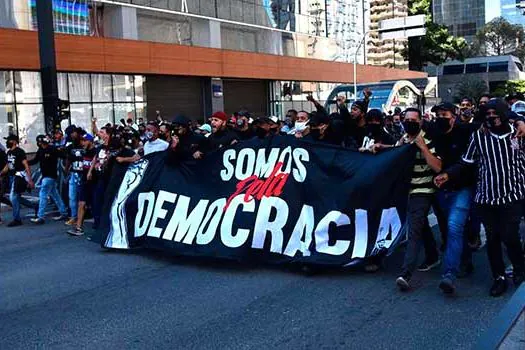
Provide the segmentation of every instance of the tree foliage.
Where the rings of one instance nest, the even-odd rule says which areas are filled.
[[[409,3],[409,15],[416,15],[424,14],[426,17],[425,25],[426,29],[426,35],[422,37],[409,38],[408,43],[408,47],[404,50],[403,55],[409,62],[409,68],[412,70],[417,70],[421,71],[426,63],[429,62],[438,65],[444,62],[448,59],[456,59],[463,60],[468,46],[464,38],[452,36],[448,31],[447,27],[433,22],[431,12],[431,0],[411,0]]]
[[[465,77],[456,87],[456,92],[454,98],[455,102],[459,102],[463,97],[472,97],[475,101],[479,101],[480,97],[484,94],[488,92],[488,86],[484,80],[478,79],[471,77]]]
[[[525,33],[522,26],[509,23],[506,19],[499,17],[494,19],[481,28],[476,35],[476,39],[473,44],[473,48],[478,54],[489,55],[523,54],[525,50],[523,43],[525,42]]]
[[[496,96],[502,97],[510,94],[518,92],[523,93],[525,94],[525,81],[523,80],[509,80],[502,86],[497,88],[493,91],[493,95]]]

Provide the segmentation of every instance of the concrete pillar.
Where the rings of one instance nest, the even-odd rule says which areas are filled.
[[[120,6],[110,6],[106,5],[104,8],[104,36],[119,39],[129,39],[138,40],[137,12],[135,8]]]
[[[196,46],[206,47],[213,48],[221,48],[221,26],[220,22],[204,19],[191,19],[191,30],[192,44]]]
[[[204,83],[204,87],[205,115],[208,117],[215,112],[220,111],[224,111],[223,81],[219,78],[206,78]]]

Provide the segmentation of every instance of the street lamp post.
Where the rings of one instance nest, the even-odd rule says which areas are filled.
[[[358,100],[357,99],[357,80],[356,82],[357,74],[357,58],[361,45],[363,45],[367,35],[371,32],[370,31],[366,31],[363,35],[363,36],[359,43],[357,48],[356,48],[354,56],[353,69],[353,74],[354,94],[354,101]]]

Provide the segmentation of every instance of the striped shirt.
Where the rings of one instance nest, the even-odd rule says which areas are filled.
[[[525,141],[521,138],[514,138],[514,128],[510,126],[511,132],[501,135],[497,135],[490,132],[479,130],[472,135],[469,146],[462,158],[464,162],[472,164],[478,162],[478,175],[476,193],[474,200],[477,204],[498,205],[502,205],[525,199]]]
[[[433,178],[436,174],[427,163],[420,149],[418,149],[412,174],[410,192],[410,194],[432,194],[436,192],[436,189],[433,183]],[[424,131],[421,131],[421,135],[430,151],[436,157],[436,152],[433,143],[426,135]],[[405,134],[402,138],[402,143],[404,144],[411,143],[409,136]]]

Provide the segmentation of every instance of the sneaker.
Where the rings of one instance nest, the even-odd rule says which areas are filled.
[[[460,270],[457,275],[458,278],[465,278],[469,276],[474,272],[474,268],[473,264],[469,264],[467,265],[462,265],[460,268]]]
[[[455,286],[453,280],[449,277],[445,276],[441,281],[439,285],[439,288],[446,294],[453,294],[455,291]]]
[[[410,288],[410,284],[409,284],[411,277],[408,273],[404,273],[396,279],[396,284],[400,290],[401,291],[408,291]]]
[[[501,276],[496,279],[495,280],[490,290],[490,296],[494,297],[498,297],[502,295],[507,291],[508,285],[506,278],[503,276]]]
[[[45,223],[45,220],[41,218],[31,218],[30,220],[32,223],[40,225]]]
[[[15,220],[11,221],[11,222],[7,224],[7,227],[15,227],[20,226],[22,225],[22,221],[20,220]]]
[[[77,219],[75,218],[71,218],[65,222],[65,225],[69,226],[73,226],[76,225],[77,221]]]
[[[58,215],[60,216],[56,216],[52,218],[55,221],[63,221],[67,219],[68,218],[67,215]]]
[[[419,266],[417,270],[421,272],[425,272],[429,271],[434,268],[440,265],[441,261],[439,258],[438,259],[432,262],[425,262]]]
[[[67,231],[68,234],[75,236],[80,236],[84,235],[84,231],[82,227],[74,227],[76,228]]]

